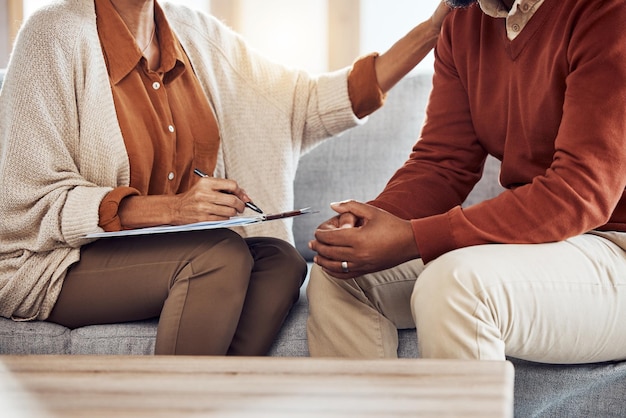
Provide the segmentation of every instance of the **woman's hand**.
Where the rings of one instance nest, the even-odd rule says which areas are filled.
[[[440,3],[435,11],[431,17],[431,22],[433,31],[438,34],[440,32],[442,24],[444,19],[451,10],[450,6],[448,6],[444,0]]]
[[[199,179],[186,193],[175,195],[130,196],[123,199],[118,210],[118,215],[124,228],[130,229],[160,225],[179,225],[207,221],[225,220],[244,211],[246,202],[252,201],[243,189],[234,180],[207,177]]]
[[[172,214],[173,218],[173,224],[185,224],[203,221],[224,220],[243,212],[245,208],[245,202],[251,201],[243,189],[241,189],[235,181],[227,179],[222,179],[210,177],[201,178],[201,179],[186,192],[179,195]]]

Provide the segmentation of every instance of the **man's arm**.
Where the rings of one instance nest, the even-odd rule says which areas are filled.
[[[314,258],[314,262],[319,265],[330,274],[337,278],[348,279],[392,267],[413,259],[419,258],[419,253],[410,222],[397,217],[370,205],[353,201],[346,201],[331,204],[332,209],[340,214],[320,226],[315,232],[315,239],[309,243],[309,247],[318,254]]]

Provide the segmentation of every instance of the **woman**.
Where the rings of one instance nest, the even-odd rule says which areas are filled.
[[[0,213],[0,315],[18,320],[46,320],[72,327],[159,317],[155,354],[265,355],[297,295],[306,272],[306,264],[291,245],[290,223],[276,221],[238,231],[224,230],[92,240],[85,238],[86,233],[224,219],[243,212],[250,199],[243,186],[268,213],[292,208],[292,183],[299,155],[326,138],[350,127],[383,104],[384,94],[432,48],[447,8],[442,5],[431,19],[418,26],[383,55],[372,54],[357,61],[353,67],[316,78],[272,63],[250,50],[242,39],[211,17],[185,8],[149,0],[101,0],[77,2],[66,0],[35,13],[19,32],[0,97]],[[213,175],[203,179],[193,173],[196,168]]]

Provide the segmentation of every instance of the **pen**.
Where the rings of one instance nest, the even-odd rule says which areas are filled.
[[[263,214],[263,211],[257,206],[254,203],[250,202],[245,202],[246,207],[250,208],[258,213]],[[197,168],[195,168],[194,171],[195,174],[201,177],[209,177],[209,176]]]
[[[297,210],[279,213],[277,214],[265,215],[262,220],[272,220],[285,218],[297,216],[309,213],[313,213],[312,212],[310,208],[306,208],[298,210]]]

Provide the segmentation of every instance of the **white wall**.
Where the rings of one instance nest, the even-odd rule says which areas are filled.
[[[271,58],[287,65],[306,69],[312,72],[326,71],[328,64],[328,32],[327,17],[328,11],[327,0],[240,0],[240,32],[251,44]]]
[[[287,65],[300,67],[315,73],[328,70],[328,0],[239,0],[240,4],[238,26],[243,36],[254,46],[268,56]],[[360,25],[360,55],[374,51],[383,52],[418,23],[428,18],[437,6],[440,0],[361,0]],[[205,11],[210,10],[210,0],[171,0]],[[24,0],[24,16],[52,0]],[[420,66],[432,66],[432,53]]]
[[[414,26],[430,17],[441,0],[361,0],[361,54],[368,53],[374,51],[382,52],[389,48],[395,42],[411,30]],[[418,67],[432,66],[432,52]]]
[[[169,0],[169,1],[177,3],[183,4],[189,7],[201,10],[206,11],[210,10],[210,0]],[[23,0],[24,10],[24,16],[28,16],[30,14],[35,10],[40,7],[53,1],[54,0]],[[86,1],[88,0],[81,0]]]
[[[10,51],[10,45],[9,32],[8,27],[9,29],[8,13],[2,13],[0,16],[0,68],[4,68],[7,64]],[[0,0],[0,10],[8,10],[8,4],[7,0]]]

